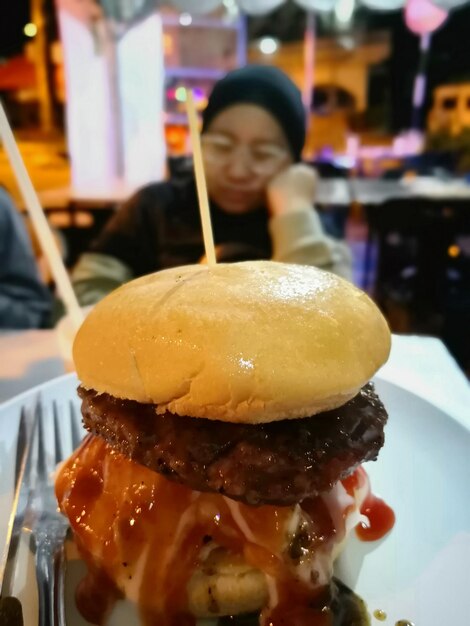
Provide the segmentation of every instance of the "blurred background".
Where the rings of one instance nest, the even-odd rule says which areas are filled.
[[[321,178],[316,204],[327,232],[348,242],[354,257],[354,281],[377,301],[395,332],[439,336],[468,376],[470,364],[470,3],[458,0],[131,0],[17,0],[0,6],[0,94],[34,184],[59,243],[67,267],[71,267],[116,209],[138,187],[189,166],[190,149],[184,103],[184,87],[193,87],[197,107],[202,111],[213,84],[229,70],[250,63],[272,64],[284,70],[299,85],[310,121],[303,160],[317,169]],[[25,210],[6,155],[0,150],[0,184],[8,190],[22,215]],[[52,280],[28,220],[24,217],[42,275],[52,288]]]

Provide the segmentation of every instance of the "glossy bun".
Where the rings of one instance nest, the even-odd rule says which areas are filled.
[[[265,261],[218,264],[214,267],[196,265],[169,269],[131,281],[112,293],[99,303],[88,316],[79,331],[74,344],[74,358],[77,372],[83,386],[121,398],[156,404],[159,412],[169,411],[175,414],[238,422],[256,423],[308,416],[341,405],[353,397],[387,359],[390,348],[390,333],[385,319],[369,297],[350,283],[332,274],[313,267]]]

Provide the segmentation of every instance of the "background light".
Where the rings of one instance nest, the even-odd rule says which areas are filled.
[[[188,13],[182,13],[179,18],[179,23],[183,26],[187,26],[191,25],[192,21],[192,16]]]
[[[345,35],[342,36],[338,38],[338,42],[341,47],[346,50],[351,51],[355,48],[356,43],[354,37]]]
[[[405,0],[360,0],[361,4],[371,9],[378,11],[394,11],[403,8],[405,4]]]
[[[27,23],[24,27],[23,31],[26,36],[32,38],[36,36],[38,30],[36,25],[33,23]]]
[[[351,20],[354,12],[355,4],[355,0],[338,0],[334,9],[336,20],[342,24],[348,24]]]
[[[230,18],[234,18],[238,16],[239,12],[239,8],[237,3],[236,0],[223,0],[223,5],[226,9],[227,15]]]
[[[175,99],[179,102],[185,102],[186,100],[186,91],[184,87],[178,87],[175,91]]]
[[[260,50],[262,54],[269,55],[274,54],[278,50],[279,46],[279,42],[275,39],[271,37],[265,37],[260,40],[258,45]]]
[[[296,4],[308,11],[313,11],[322,13],[326,13],[331,12],[334,8],[335,0],[295,0]]]
[[[285,2],[285,0],[237,0],[237,3],[242,12],[251,15],[263,15],[275,10]]]

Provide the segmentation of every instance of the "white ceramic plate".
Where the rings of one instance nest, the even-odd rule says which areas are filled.
[[[465,626],[470,620],[470,600],[468,568],[470,561],[470,431],[451,416],[421,398],[390,383],[377,379],[376,387],[389,413],[385,444],[378,462],[366,464],[374,492],[382,496],[395,510],[397,521],[393,531],[381,542],[366,545],[352,538],[337,567],[337,575],[365,599],[371,613],[379,608],[387,614],[385,625],[392,626],[399,620],[408,620],[419,626]],[[0,406],[0,546],[3,546],[11,502],[17,428],[21,406],[33,406],[39,395],[46,406],[54,400],[65,409],[70,399],[75,399],[76,377],[68,375],[36,388]],[[16,580],[18,594],[25,599],[25,626],[37,626],[36,604],[31,566],[25,563]],[[66,592],[71,626],[80,626],[85,623],[77,618],[72,603],[73,589],[71,584]],[[113,626],[130,626],[129,607],[122,607],[113,618]],[[72,575],[76,576],[80,563],[72,567]],[[372,625],[381,623],[372,618]]]

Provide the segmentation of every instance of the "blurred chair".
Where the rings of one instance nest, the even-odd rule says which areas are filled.
[[[192,157],[188,156],[169,156],[167,160],[168,173],[170,179],[179,178],[193,175],[193,164]]]
[[[350,174],[350,169],[341,166],[335,163],[330,161],[319,160],[315,160],[310,163],[316,170],[321,178],[348,178]]]
[[[426,152],[407,157],[402,160],[401,164],[396,167],[385,170],[381,177],[387,180],[396,180],[400,179],[408,173],[412,172],[415,176],[436,176],[449,177],[456,171],[456,154],[448,152]]]
[[[451,152],[439,152],[430,151],[408,157],[404,161],[404,169],[415,171],[417,175],[428,176],[436,175],[439,171],[443,174],[451,175],[455,171],[456,167],[457,155]]]
[[[326,206],[318,207],[319,211],[319,215],[324,229],[327,234],[338,239],[344,239],[345,235],[345,229],[349,211],[349,207],[342,205],[328,205]],[[317,172],[320,178],[329,179],[339,178],[344,179],[348,178],[351,171],[347,168],[326,160],[316,160],[309,163]]]
[[[390,315],[398,310],[406,313],[408,328],[394,328],[392,323],[392,330],[434,334],[443,338],[463,367],[470,366],[470,261],[470,253],[458,245],[459,238],[470,237],[470,202],[437,202],[421,199],[388,201],[380,206],[366,207],[366,214],[369,227],[369,239],[364,271],[366,275],[370,270],[370,251],[374,241],[378,247],[378,255],[373,293],[374,297],[383,310]]]

